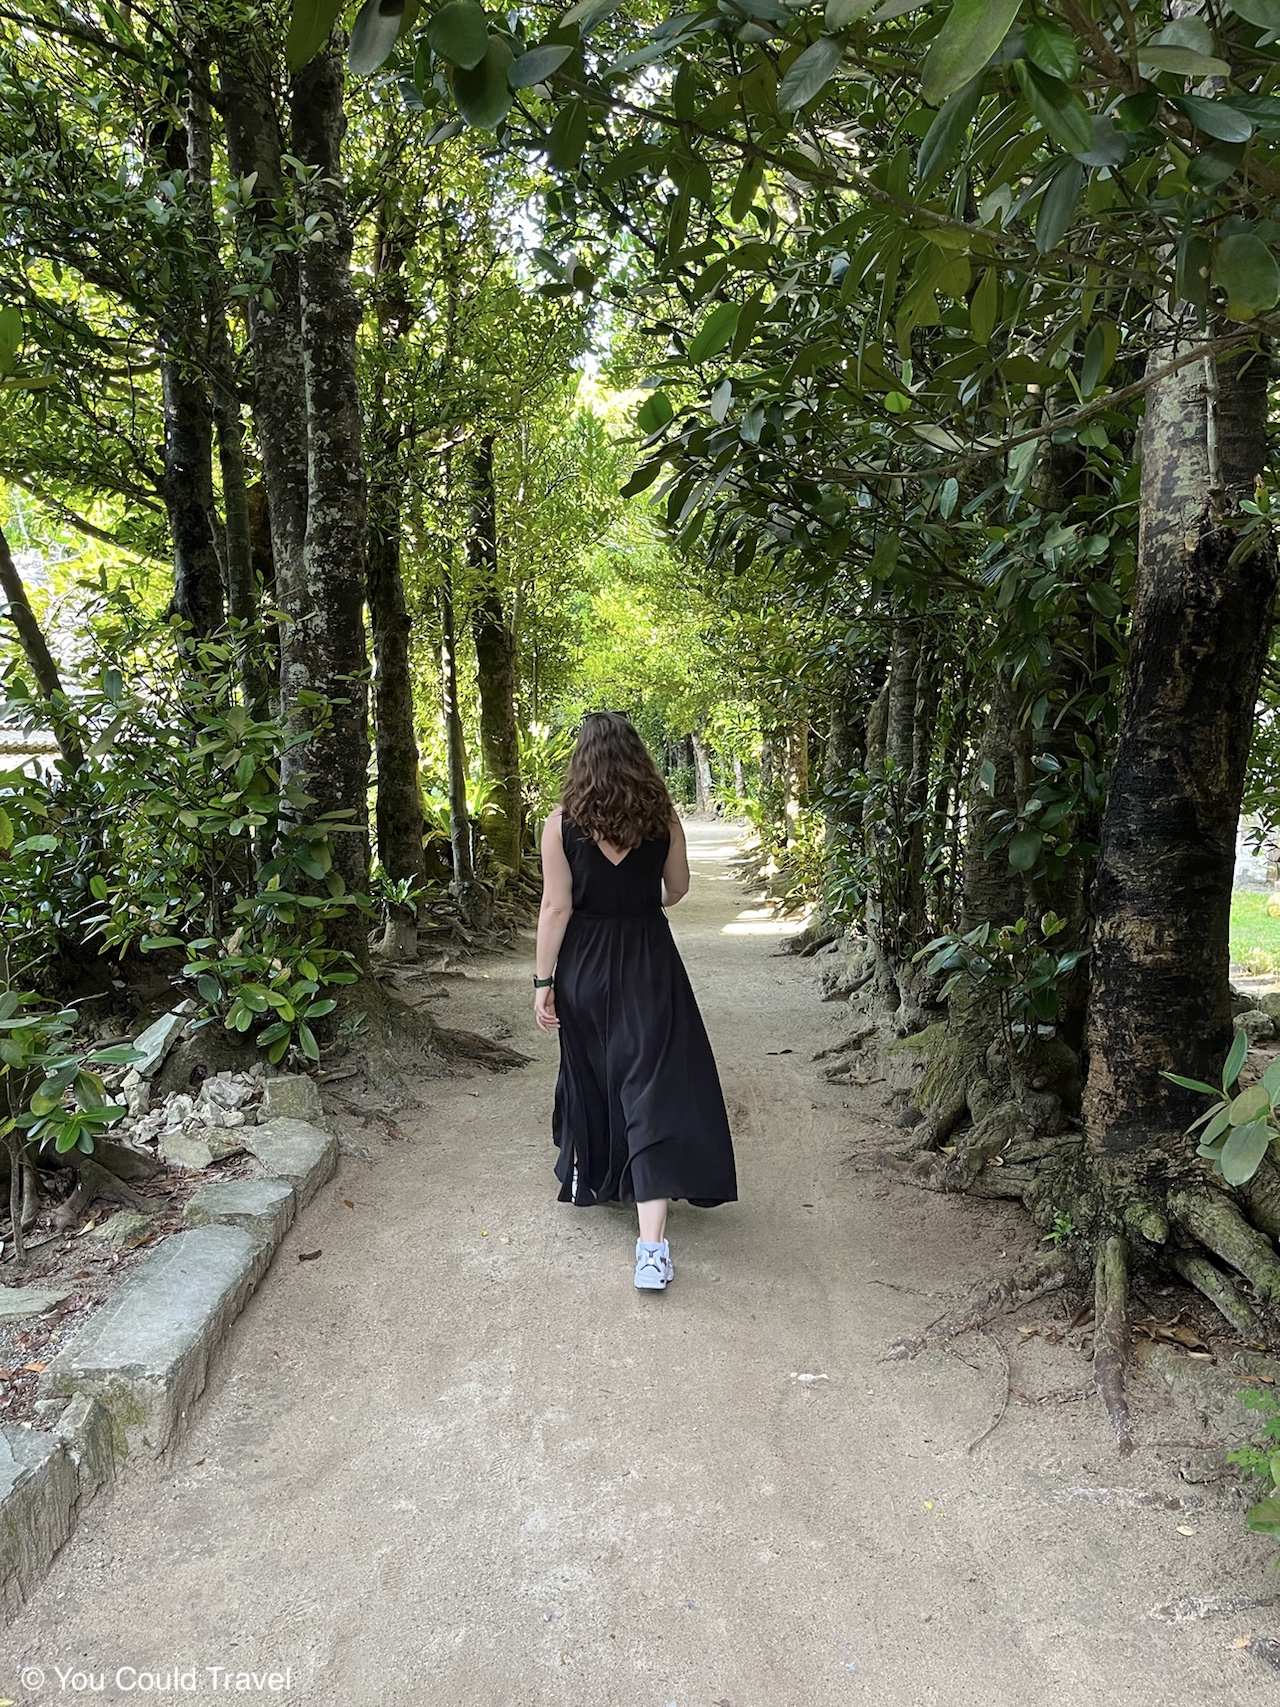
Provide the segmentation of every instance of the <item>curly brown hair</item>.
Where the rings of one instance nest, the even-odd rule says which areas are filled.
[[[582,721],[560,801],[565,814],[585,836],[629,848],[645,840],[668,837],[675,808],[665,783],[640,735],[625,714],[608,712],[589,713]]]

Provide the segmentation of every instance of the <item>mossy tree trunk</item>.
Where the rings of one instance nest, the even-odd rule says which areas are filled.
[[[478,590],[472,612],[472,631],[476,653],[481,759],[494,789],[495,818],[487,837],[498,864],[509,875],[519,874],[523,847],[524,823],[517,703],[519,664],[515,634],[503,602],[499,565],[493,433],[485,433],[477,441],[470,459],[470,511],[467,544],[468,564]]]
[[[351,236],[342,178],[341,141],[344,129],[342,59],[332,43],[294,79],[292,104],[294,149],[299,160],[317,170],[307,189],[309,211],[322,217],[311,242],[303,248],[299,271],[301,343],[307,428],[307,520],[302,552],[302,584],[284,607],[291,619],[282,632],[281,663],[283,697],[308,730],[307,738],[284,755],[282,781],[301,785],[313,799],[312,814],[340,814],[340,827],[331,838],[333,867],[350,893],[364,893],[370,876],[367,801],[369,756],[364,605],[366,590],[366,486],[361,408],[356,371],[356,335],[361,313],[350,283]],[[330,939],[368,967],[368,943],[364,919],[350,908],[330,929]]]
[[[1152,389],[1143,430],[1140,541],[1128,679],[1093,895],[1094,945],[1086,1113],[1092,1148],[1099,1157],[1133,1166],[1165,1158],[1179,1166],[1187,1149],[1182,1133],[1195,1100],[1161,1076],[1165,1069],[1212,1080],[1230,1041],[1229,916],[1238,817],[1258,691],[1272,627],[1277,585],[1276,551],[1261,531],[1250,542],[1228,524],[1265,466],[1268,356],[1260,352],[1228,360],[1190,364]]]

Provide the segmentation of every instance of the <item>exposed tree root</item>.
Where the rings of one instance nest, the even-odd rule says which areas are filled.
[[[1263,1334],[1263,1327],[1260,1317],[1230,1279],[1207,1258],[1192,1251],[1175,1250],[1170,1253],[1169,1261],[1179,1275],[1204,1295],[1219,1311],[1236,1333],[1247,1339],[1257,1339]]]
[[[60,1232],[73,1225],[93,1202],[100,1199],[140,1210],[149,1208],[148,1201],[115,1174],[88,1156],[81,1156],[80,1160],[68,1163],[77,1170],[79,1178],[73,1191],[54,1213],[54,1226]]]
[[[1095,1382],[1111,1420],[1121,1457],[1133,1452],[1134,1444],[1130,1430],[1125,1384],[1129,1344],[1128,1304],[1128,1248],[1124,1238],[1114,1234],[1104,1239],[1097,1252],[1095,1267],[1095,1315],[1093,1369]]]
[[[913,1359],[930,1344],[943,1344],[970,1330],[981,1327],[998,1315],[1021,1307],[1062,1288],[1077,1272],[1073,1259],[1065,1251],[1055,1250],[1048,1253],[1040,1253],[995,1278],[929,1324],[919,1335],[903,1337],[893,1342],[884,1355],[885,1360]]]
[[[1003,1342],[984,1325],[979,1329],[983,1335],[996,1349],[1000,1364],[1002,1376],[1002,1395],[992,1420],[984,1431],[970,1443],[967,1450],[971,1453],[993,1434],[1006,1413],[1010,1399],[1010,1368],[1008,1354]]]
[[[444,1052],[455,1057],[477,1062],[498,1073],[529,1064],[532,1058],[518,1051],[474,1033],[460,1030],[441,1029],[434,1040]]]
[[[1192,1188],[1169,1194],[1170,1212],[1196,1240],[1247,1279],[1260,1299],[1267,1303],[1280,1302],[1280,1263],[1269,1239],[1246,1221],[1233,1200],[1223,1192]]]

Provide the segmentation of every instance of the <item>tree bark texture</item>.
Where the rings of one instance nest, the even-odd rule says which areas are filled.
[[[368,542],[368,592],[374,651],[374,718],[377,774],[376,829],[379,861],[389,878],[409,882],[420,891],[426,884],[426,871],[423,846],[424,818],[409,653],[411,624],[406,605],[401,569],[400,515],[395,481],[379,481],[373,494]],[[401,958],[416,958],[417,907],[394,905],[390,908],[387,934],[380,951]]]
[[[284,176],[282,157],[287,151],[268,62],[259,39],[243,34],[226,41],[221,48],[220,87],[230,170],[239,178],[255,177],[247,218],[249,250],[262,279],[259,292],[249,298],[248,316],[253,365],[253,410],[269,515],[276,602],[285,610],[302,603],[304,546],[308,504],[307,430],[297,257],[291,252],[277,253],[285,234],[292,191]]]
[[[695,733],[691,737],[694,761],[695,807],[698,812],[704,814],[712,809],[713,789],[710,753],[701,736]]]
[[[291,620],[283,628],[281,651],[282,698],[310,728],[308,739],[287,751],[281,767],[285,784],[300,782],[315,799],[318,814],[341,812],[344,828],[333,837],[333,866],[353,893],[366,890],[369,868],[367,797],[369,762],[365,631],[364,627],[366,494],[361,407],[356,372],[356,335],[361,313],[350,283],[351,234],[341,176],[340,144],[344,128],[342,61],[332,45],[295,77],[293,89],[294,149],[300,160],[318,170],[308,189],[310,210],[322,216],[312,241],[304,247],[300,268],[301,333],[307,428],[307,521],[302,557],[302,587],[287,589],[282,605]],[[333,938],[366,965],[369,949],[362,919],[352,911]],[[328,707],[319,714],[301,696],[319,695]]]
[[[439,594],[442,639],[441,656],[441,680],[442,708],[445,727],[448,789],[450,804],[450,829],[455,891],[464,923],[475,923],[478,907],[470,817],[467,800],[467,763],[464,732],[458,696],[456,657],[456,630],[452,590],[447,580]]]
[[[173,327],[161,335],[163,355],[161,372],[164,428],[163,491],[173,547],[174,581],[172,609],[188,623],[195,635],[202,637],[216,633],[225,623],[225,601],[222,574],[209,502],[213,448],[211,405],[204,379],[193,363],[188,338]]]
[[[1145,1152],[1188,1144],[1181,1134],[1198,1100],[1160,1077],[1164,1068],[1213,1081],[1230,1040],[1228,926],[1236,831],[1255,705],[1272,625],[1277,586],[1276,553],[1264,534],[1248,546],[1230,525],[1265,465],[1268,355],[1250,351],[1242,356],[1190,364],[1151,388],[1143,430],[1139,554],[1127,683],[1093,896],[1095,930],[1085,1110],[1090,1142],[1101,1155],[1134,1166]]]
[[[14,626],[63,758],[70,770],[78,770],[84,763],[84,753],[57,666],[33,611],[4,532],[0,528],[0,589],[7,607],[7,613]]]
[[[520,871],[523,842],[523,802],[516,698],[520,679],[516,639],[503,604],[499,570],[493,434],[484,434],[473,449],[470,467],[470,511],[467,552],[468,562],[478,589],[471,622],[478,666],[477,680],[480,708],[480,746],[484,770],[493,784],[497,814],[488,839],[498,862],[509,874]]]

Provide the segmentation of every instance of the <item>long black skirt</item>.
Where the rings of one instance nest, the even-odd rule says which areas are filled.
[[[555,1171],[561,1185],[560,1200],[585,1205],[615,1201],[627,1204],[667,1197],[709,1208],[738,1198],[733,1146],[714,1057],[694,995],[664,912],[605,917],[573,912],[556,965],[555,1001],[560,1023],[561,1062],[554,1107],[553,1138],[560,1151]]]

